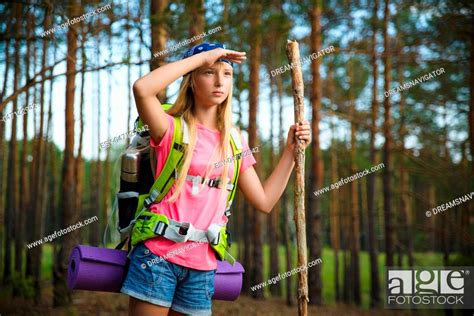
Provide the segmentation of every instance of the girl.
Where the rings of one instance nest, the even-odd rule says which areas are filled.
[[[233,163],[215,164],[232,156],[230,141],[230,131],[232,127],[232,102],[233,64],[243,62],[246,58],[245,53],[226,49],[222,44],[203,43],[188,50],[182,60],[161,66],[134,82],[133,89],[136,105],[143,123],[148,125],[150,136],[150,144],[156,152],[157,162],[155,179],[162,169],[169,152],[175,126],[173,116],[182,116],[189,126],[189,142],[182,167],[174,184],[168,193],[161,201],[150,206],[150,211],[161,214],[180,222],[191,222],[196,229],[205,230],[213,223],[225,224],[228,218],[224,215],[227,195],[226,185],[234,174]],[[129,315],[211,315],[211,300],[214,293],[214,277],[216,270],[216,256],[208,243],[192,242],[180,244],[160,236],[143,241],[135,247],[130,256],[130,266],[121,291],[130,296]],[[306,149],[310,141],[310,124],[306,121],[290,127],[285,150],[278,164],[266,182],[262,185],[252,165],[256,163],[253,155],[242,156],[238,185],[249,203],[259,210],[269,213],[280,197],[286,186],[294,165],[295,136],[302,140]],[[181,76],[183,77],[176,102],[168,112],[164,111],[156,95]],[[186,175],[199,175],[205,178],[220,178],[219,187],[211,187],[201,184],[197,189],[196,184],[186,179]],[[246,141],[240,136],[244,151],[249,150]]]

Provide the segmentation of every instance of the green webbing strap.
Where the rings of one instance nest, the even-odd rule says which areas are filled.
[[[167,193],[169,191],[175,180],[175,169],[179,169],[182,163],[184,156],[184,147],[182,143],[183,134],[181,128],[181,119],[178,117],[174,117],[175,125],[170,152],[161,172],[151,188],[148,194],[140,195],[137,207],[137,211],[141,211],[144,207],[148,209],[151,204],[156,201],[160,201]],[[144,202],[147,198],[147,203]]]
[[[234,172],[233,181],[232,179],[233,186],[232,190],[228,195],[227,201],[226,208],[225,212],[227,217],[230,216],[230,208],[232,204],[236,190],[237,186],[238,178],[240,173],[241,159],[234,159]],[[231,137],[231,145],[233,153],[234,156],[238,155],[242,152],[242,148],[238,148],[238,147],[233,137]]]

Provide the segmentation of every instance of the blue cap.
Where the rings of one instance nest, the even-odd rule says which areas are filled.
[[[196,45],[191,48],[184,54],[182,59],[184,59],[190,57],[199,53],[212,50],[217,48],[221,48],[226,49],[225,45],[218,43],[209,43],[205,42],[200,44]],[[230,61],[226,59],[219,59],[219,61],[221,61],[225,62],[229,64],[233,67],[233,62]]]

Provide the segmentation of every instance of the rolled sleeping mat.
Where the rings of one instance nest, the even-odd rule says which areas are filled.
[[[236,261],[233,265],[226,261],[221,261],[217,260],[217,269],[214,282],[215,292],[212,298],[214,300],[218,300],[233,301],[237,299],[240,294],[242,286],[242,275],[244,272],[244,268],[240,263]]]
[[[69,260],[67,278],[67,284],[70,289],[78,289],[94,291],[116,292],[120,292],[123,281],[126,275],[127,255],[127,251],[121,250],[88,246],[82,245],[78,245],[72,251]]]
[[[120,292],[124,280],[126,276],[128,260],[127,257],[127,251],[123,250],[95,247],[83,245],[78,245],[72,251],[69,260],[67,278],[67,284],[70,289],[111,292]],[[242,284],[242,276],[244,269],[238,261],[233,265],[227,262],[218,260],[215,278],[215,292],[212,299],[219,300],[233,301],[240,295]]]

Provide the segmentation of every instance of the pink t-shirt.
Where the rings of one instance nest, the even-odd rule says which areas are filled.
[[[181,222],[191,222],[196,229],[205,230],[213,223],[224,224],[229,220],[224,214],[229,191],[221,195],[221,189],[203,185],[201,190],[197,195],[192,195],[192,182],[185,180],[181,193],[175,202],[169,203],[168,201],[175,189],[175,183],[160,202],[150,205],[150,211],[165,215],[169,218]],[[209,243],[204,243],[189,241],[185,243],[178,243],[157,235],[157,237],[146,240],[145,244],[155,255],[162,256],[168,261],[179,265],[198,270],[212,270],[217,268],[216,256]],[[210,162],[212,155],[219,142],[222,133],[207,128],[197,122],[197,142],[192,157],[188,174],[204,176],[207,164],[212,163],[213,167],[218,160]],[[173,116],[166,114],[169,122],[169,127],[158,145],[151,137],[150,144],[156,150],[157,158],[157,164],[155,178],[159,175],[169,154],[175,125]],[[252,154],[242,155],[240,174],[257,162]],[[223,165],[211,171],[209,178],[217,178],[223,171]],[[228,166],[228,177],[232,179],[234,167],[233,161]],[[249,149],[248,145],[241,135],[241,139],[244,151]]]

